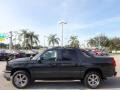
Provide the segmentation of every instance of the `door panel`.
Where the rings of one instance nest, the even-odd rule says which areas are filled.
[[[57,55],[58,57],[57,53],[58,55],[57,50],[49,50],[45,52],[41,57],[40,63],[33,64],[32,69],[31,69],[35,78],[39,79],[43,79],[58,78],[59,76],[59,69],[57,67],[57,58],[58,60]]]
[[[60,78],[75,78],[79,77],[80,73],[80,70],[78,65],[74,62],[59,62],[57,66],[58,66],[59,70]]]
[[[63,51],[62,49],[62,53],[61,51],[62,55],[61,58],[62,56],[61,61],[60,59],[58,63],[60,64],[58,64],[59,68],[59,70],[61,77],[59,78],[76,78],[80,77],[80,67],[77,59],[77,55],[75,50],[70,50],[64,49]]]

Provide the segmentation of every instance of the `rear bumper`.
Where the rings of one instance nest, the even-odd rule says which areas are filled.
[[[11,75],[11,71],[4,71],[4,78],[8,81],[10,81]]]

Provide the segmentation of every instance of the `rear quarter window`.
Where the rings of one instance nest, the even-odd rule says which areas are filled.
[[[83,52],[82,50],[82,54],[86,57],[90,58],[92,55],[88,52],[84,50]]]
[[[66,50],[62,50],[62,60],[67,61],[67,60],[72,61],[77,59],[77,54],[76,50],[68,49],[64,49]]]

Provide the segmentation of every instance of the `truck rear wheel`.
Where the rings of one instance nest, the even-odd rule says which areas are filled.
[[[95,72],[88,72],[85,76],[84,78],[84,82],[85,86],[86,86],[93,89],[97,88],[100,84],[101,82],[101,75],[99,73]]]

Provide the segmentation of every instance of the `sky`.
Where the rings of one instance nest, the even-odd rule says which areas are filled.
[[[77,35],[80,41],[82,42],[87,40],[100,34],[103,34],[109,37],[119,37],[120,35],[120,0],[0,0],[0,33],[7,33],[10,31],[19,31],[22,29],[26,29],[30,31],[34,31],[37,34],[39,34],[40,43],[43,45],[44,41],[44,36],[49,36],[49,34],[57,34],[60,39],[61,37],[61,26],[59,23],[59,21],[63,20],[67,22],[68,23],[64,25],[64,43],[67,43],[68,40],[71,35]]]

